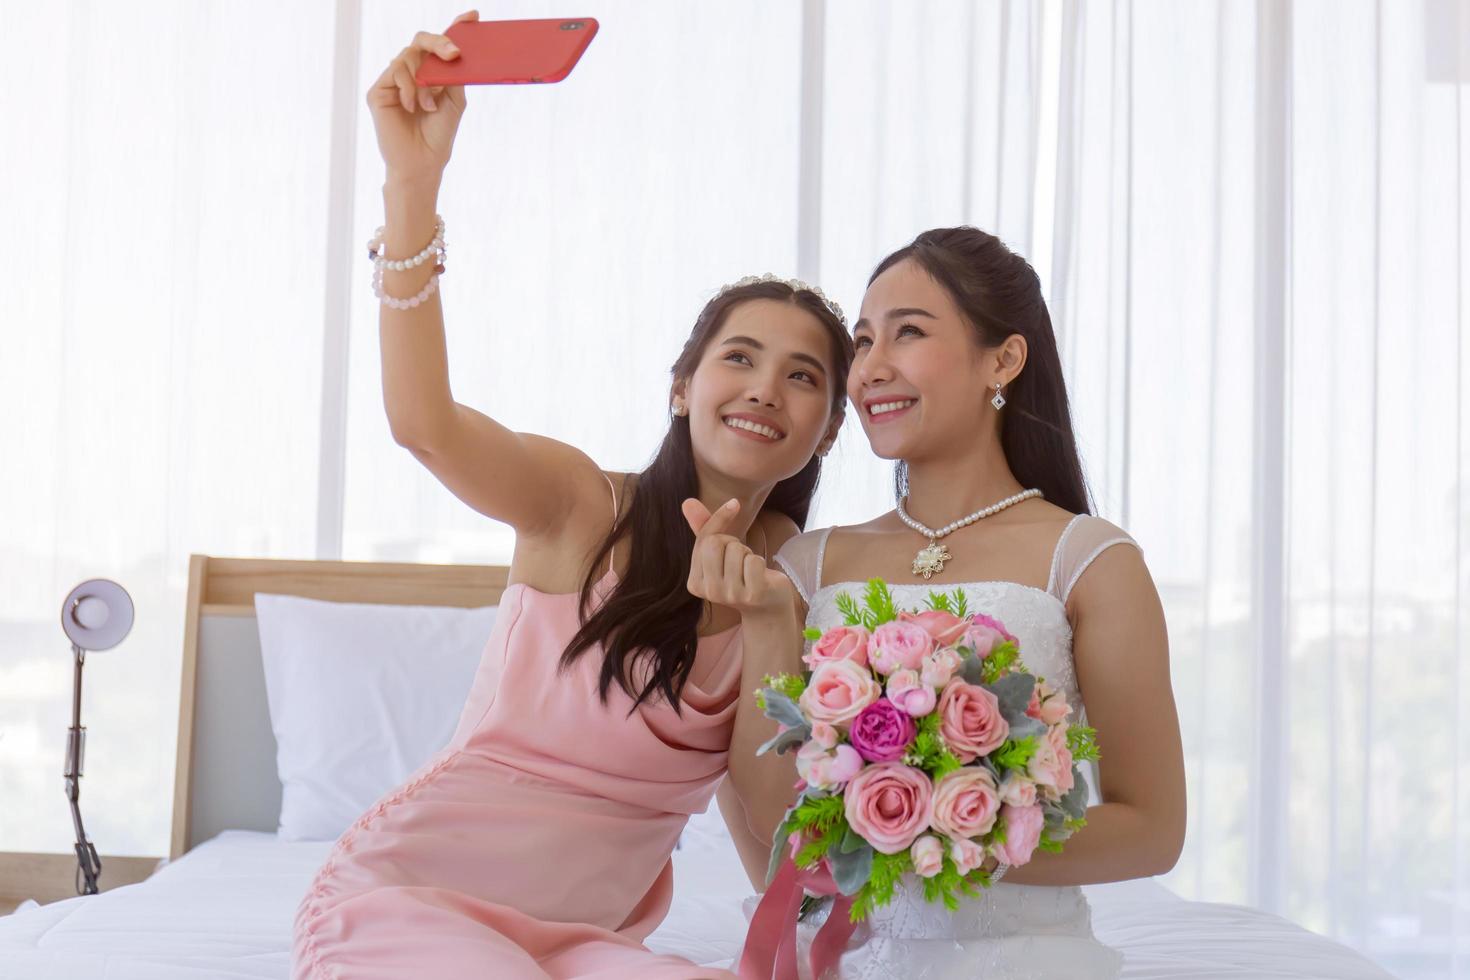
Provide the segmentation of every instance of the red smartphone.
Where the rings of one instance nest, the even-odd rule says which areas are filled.
[[[417,85],[425,86],[543,83],[559,82],[569,74],[597,33],[599,23],[592,18],[502,21],[464,21],[450,26],[445,33],[460,50],[460,57],[450,62],[431,54],[424,58],[416,74]]]

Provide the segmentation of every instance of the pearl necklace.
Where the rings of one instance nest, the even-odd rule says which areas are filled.
[[[945,562],[953,557],[944,545],[939,544],[938,540],[957,530],[1033,497],[1044,496],[1039,488],[1031,488],[955,521],[937,530],[932,529],[911,517],[907,512],[904,505],[907,496],[900,498],[897,503],[897,514],[903,522],[929,539],[929,544],[918,552],[912,566],[912,573],[917,576],[921,574],[926,581],[935,573],[942,573]]]

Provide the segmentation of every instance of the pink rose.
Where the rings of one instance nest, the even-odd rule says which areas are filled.
[[[1043,723],[1049,726],[1056,726],[1065,720],[1071,712],[1071,708],[1062,692],[1051,692],[1042,698],[1039,717]]]
[[[911,622],[894,621],[878,626],[873,633],[869,646],[870,663],[874,670],[885,676],[899,669],[918,670],[924,657],[934,649],[933,640],[923,628]]]
[[[929,824],[932,816],[932,781],[923,771],[894,762],[870,765],[849,782],[844,797],[845,816],[851,828],[878,851],[885,854],[896,854],[906,850]]]
[[[960,874],[965,875],[984,864],[986,857],[985,849],[976,842],[966,839],[950,841],[950,854]]]
[[[849,730],[849,737],[852,747],[865,759],[871,762],[889,762],[901,759],[916,734],[916,726],[907,714],[886,698],[881,698],[865,708],[853,721]]]
[[[1036,786],[1031,780],[1012,772],[1004,780],[999,786],[998,793],[1002,803],[1015,807],[1028,807],[1036,804],[1037,800]]]
[[[881,690],[868,669],[849,660],[834,660],[820,664],[815,670],[806,688],[799,699],[799,706],[812,722],[841,723],[854,717],[879,697]]]
[[[861,771],[865,764],[859,753],[849,745],[839,745],[835,748],[829,771],[833,786],[840,786],[849,782]]]
[[[1000,635],[1008,642],[1016,643],[1018,638],[1009,632],[1001,621],[985,614],[973,614],[969,621],[974,625],[989,627]]]
[[[947,774],[937,784],[934,791],[934,811],[932,827],[953,839],[966,839],[980,836],[991,831],[1001,805],[994,778],[988,770],[980,767],[967,767]]]
[[[925,630],[937,646],[943,647],[955,645],[963,636],[970,624],[948,612],[936,610],[918,613],[899,612],[898,621],[915,623]]]
[[[1012,866],[1021,866],[1029,861],[1039,843],[1044,820],[1043,810],[1040,804],[1028,807],[1003,806],[1000,813],[1000,818],[1005,828],[1006,839],[1004,844],[993,845],[992,851],[998,860]]]
[[[1075,782],[1072,773],[1073,758],[1068,747],[1065,726],[1058,725],[1048,729],[1028,765],[1028,774],[1037,785],[1039,790],[1049,799],[1056,800],[1073,788]]]
[[[900,669],[889,675],[887,686],[887,696],[892,703],[909,715],[917,717],[926,715],[933,711],[936,704],[936,697],[934,689],[922,683],[919,675],[914,670]]]
[[[812,739],[825,749],[830,750],[834,748],[838,741],[839,735],[836,729],[828,723],[819,721],[812,724]]]
[[[931,878],[939,874],[943,868],[943,849],[938,837],[926,834],[918,838],[911,847],[911,856],[915,872],[920,877]]]
[[[959,644],[970,647],[978,658],[985,659],[997,645],[1005,641],[1015,642],[1015,637],[1010,634],[999,621],[982,614],[976,614],[970,618],[968,627]]]
[[[958,672],[962,664],[961,656],[952,649],[945,648],[937,650],[923,659],[920,676],[924,684],[937,690],[944,688],[952,677]]]
[[[998,700],[995,695],[981,686],[969,684],[959,679],[953,679],[945,688],[939,700],[940,733],[951,751],[965,763],[992,752],[1005,742],[1010,728],[1001,713]]]
[[[840,626],[825,631],[802,658],[808,668],[814,670],[822,663],[838,660],[850,660],[860,666],[868,666],[868,649],[869,635],[866,629],[860,626]]]
[[[850,745],[838,745],[832,753],[824,752],[816,742],[808,742],[798,752],[796,762],[798,773],[812,787],[822,790],[836,790],[849,781],[863,768],[864,761]]]

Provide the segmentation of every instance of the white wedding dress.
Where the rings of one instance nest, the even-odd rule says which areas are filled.
[[[1100,980],[1118,977],[1123,957],[1093,937],[1090,907],[1080,888],[1018,885],[1002,881],[951,913],[941,904],[929,904],[910,876],[905,878],[891,903],[874,911],[857,929],[840,960],[840,980]],[[1077,711],[1074,720],[1086,719],[1072,658],[1072,630],[1065,613],[1065,601],[1081,575],[1100,553],[1117,544],[1138,545],[1115,525],[1096,517],[1080,514],[1069,523],[1056,545],[1046,590],[1005,581],[935,584],[889,583],[899,609],[923,610],[930,592],[964,589],[971,611],[995,616],[1018,639],[1023,661],[1031,671],[1062,691]],[[808,603],[807,626],[824,629],[845,623],[835,602],[844,591],[860,601],[866,582],[822,583],[822,558],[830,528],[795,536],[782,548],[776,559]],[[831,906],[829,901],[800,924],[798,931],[802,980],[810,980],[807,950]],[[1096,769],[1083,765],[1092,803],[1098,803]]]

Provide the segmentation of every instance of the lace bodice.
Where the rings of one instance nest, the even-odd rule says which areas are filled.
[[[1055,546],[1046,590],[1008,581],[988,581],[946,584],[889,582],[899,609],[922,610],[930,593],[963,589],[973,612],[981,612],[999,619],[1019,641],[1022,659],[1029,670],[1061,691],[1078,711],[1075,720],[1085,723],[1085,704],[1079,689],[1072,652],[1072,629],[1065,610],[1067,598],[1087,568],[1108,548],[1118,544],[1139,545],[1115,524],[1091,515],[1077,515],[1067,525]],[[843,591],[858,599],[867,583],[858,581],[822,583],[822,561],[831,527],[792,537],[777,555],[777,563],[793,581],[809,608],[806,624],[823,630],[845,622],[836,601]],[[1084,772],[1093,798],[1097,800],[1098,774],[1095,768]]]

